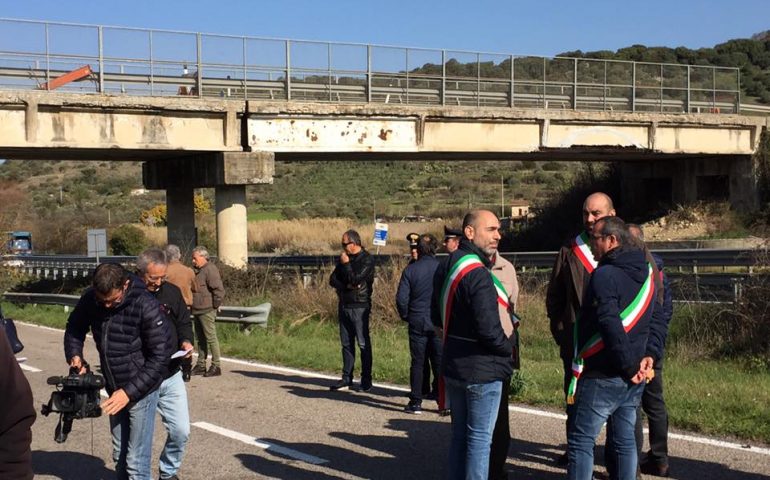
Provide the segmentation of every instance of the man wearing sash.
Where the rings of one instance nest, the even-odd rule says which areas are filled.
[[[574,326],[572,376],[568,391],[568,404],[572,404],[572,411],[568,420],[568,479],[573,480],[590,480],[593,476],[593,461],[595,440],[607,418],[614,417],[611,425],[615,446],[615,462],[618,480],[632,480],[636,479],[637,453],[634,432],[636,413],[644,387],[644,382],[652,368],[652,361],[645,356],[655,297],[655,285],[652,266],[647,262],[644,251],[632,241],[625,223],[617,217],[606,217],[594,223],[590,236],[590,245],[598,264],[590,278],[583,303]]]
[[[596,267],[597,263],[589,246],[589,236],[596,221],[607,216],[616,216],[612,200],[607,194],[597,192],[588,196],[584,201],[582,214],[584,231],[564,244],[560,249],[551,274],[546,296],[546,309],[552,335],[559,348],[564,368],[564,380],[563,387],[566,396],[571,376],[571,366],[573,355],[573,327],[576,315],[580,309],[590,276]],[[558,458],[558,463],[564,467],[567,463],[567,453]],[[567,415],[572,411],[567,405]]]
[[[449,479],[487,480],[492,432],[496,421],[503,383],[512,373],[512,346],[501,326],[498,305],[502,303],[508,305],[508,299],[498,280],[491,273],[491,255],[495,253],[500,239],[499,221],[494,213],[486,210],[477,210],[466,214],[463,223],[463,236],[458,250],[450,254],[448,262],[438,268],[435,279],[434,297],[440,317],[433,316],[435,325],[443,328],[444,347],[442,361],[442,373],[452,419],[452,436],[449,455]]]

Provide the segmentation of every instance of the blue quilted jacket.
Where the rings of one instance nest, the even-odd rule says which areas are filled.
[[[139,400],[156,389],[163,380],[168,367],[171,351],[169,326],[157,300],[147,291],[144,283],[137,277],[132,275],[123,301],[114,308],[107,309],[96,302],[94,289],[90,288],[83,294],[68,320],[64,338],[64,346],[67,363],[75,354],[83,358],[83,346],[87,332],[91,330],[99,353],[102,373],[109,393],[122,388],[132,402]]]

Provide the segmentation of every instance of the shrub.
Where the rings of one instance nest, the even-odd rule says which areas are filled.
[[[136,255],[147,247],[147,241],[143,232],[136,226],[128,224],[124,224],[113,230],[109,242],[113,255]]]

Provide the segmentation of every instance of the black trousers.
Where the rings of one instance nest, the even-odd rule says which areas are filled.
[[[409,397],[411,402],[420,403],[425,392],[424,383],[424,376],[430,373],[425,371],[425,367],[428,361],[430,362],[433,375],[433,380],[432,391],[438,392],[438,381],[439,367],[441,363],[442,346],[440,338],[436,335],[435,331],[417,332],[409,331],[409,342],[411,358],[410,371],[410,393]]]
[[[355,360],[355,344],[358,344],[361,354],[361,383],[365,385],[372,383],[372,349],[369,328],[370,307],[348,307],[340,305],[338,310],[343,363],[342,380],[348,383],[352,383]]]
[[[497,419],[493,430],[491,446],[488,478],[491,480],[503,480],[508,478],[505,469],[506,462],[511,439],[510,430],[508,397],[510,390],[511,376],[503,380],[502,394],[499,406]]]
[[[655,374],[654,378],[647,384],[643,393],[640,408],[637,412],[637,419],[635,433],[640,460],[643,443],[643,429],[641,411],[645,413],[648,419],[649,427],[649,438],[650,448],[648,460],[656,465],[668,465],[668,448],[667,444],[668,426],[668,417],[663,392],[663,364],[658,367],[654,368]]]

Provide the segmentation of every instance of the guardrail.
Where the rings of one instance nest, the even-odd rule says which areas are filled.
[[[230,306],[221,306],[217,314],[216,321],[221,322],[239,323],[244,327],[257,326],[266,327],[271,309],[271,303],[265,303],[252,307]],[[61,305],[68,309],[76,306],[81,296],[73,295],[40,293],[6,292],[2,295],[6,300],[15,303],[54,305]]]
[[[740,113],[740,74],[738,68],[559,57],[543,57],[483,52],[205,34],[195,32],[159,30],[0,18],[0,27],[4,32],[0,45],[0,89],[49,89],[50,81],[87,66],[92,73],[86,80],[63,85],[56,91],[122,95],[212,97],[246,100],[273,100],[342,103],[394,103],[416,105],[431,105],[679,113]]]
[[[763,254],[767,255],[766,250],[746,249],[666,249],[652,251],[662,257],[667,268],[689,268],[696,272],[699,267],[746,267],[750,269],[759,264]],[[62,255],[33,255],[29,256],[3,256],[3,264],[24,271],[28,274],[48,278],[88,276],[97,264],[97,259],[93,257]],[[338,257],[333,255],[299,256],[255,255],[248,258],[249,264],[285,268],[297,268],[302,273],[336,263]],[[551,268],[558,252],[503,252],[502,256],[510,261],[521,271],[534,268],[538,269]],[[107,256],[99,258],[99,262],[120,263],[131,268],[135,261],[135,256]],[[375,260],[378,265],[383,265],[404,255],[375,255]]]

